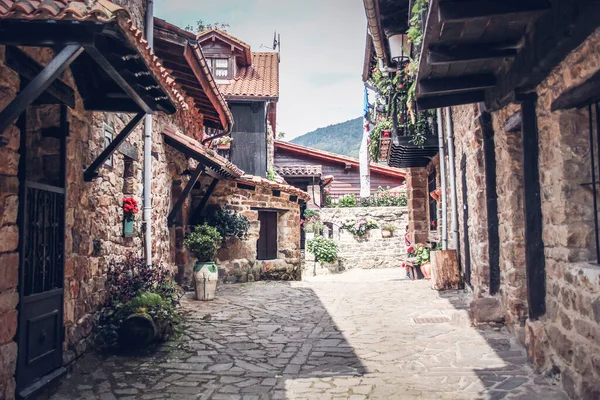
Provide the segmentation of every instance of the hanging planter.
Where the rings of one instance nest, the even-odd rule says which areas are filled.
[[[393,131],[389,130],[383,130],[382,133],[382,138],[390,138],[391,136],[391,132]]]
[[[436,201],[438,201],[440,199],[441,195],[441,188],[438,188],[433,191],[430,192],[430,196]]]
[[[138,212],[138,204],[136,200],[132,197],[124,197],[123,200],[123,237],[130,237],[134,236],[134,224],[135,216]]]

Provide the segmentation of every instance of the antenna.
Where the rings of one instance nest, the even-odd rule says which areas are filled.
[[[277,50],[278,52],[278,57],[280,60],[281,47],[281,43],[280,34],[279,34],[275,31],[274,30],[273,46],[273,50]]]

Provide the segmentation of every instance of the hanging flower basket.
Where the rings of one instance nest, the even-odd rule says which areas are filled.
[[[124,197],[123,200],[123,237],[129,237],[133,236],[134,232],[134,224],[135,216],[138,212],[138,204],[136,200],[132,197]]]

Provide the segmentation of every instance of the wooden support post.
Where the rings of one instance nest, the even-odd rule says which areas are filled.
[[[80,55],[83,50],[81,46],[77,44],[65,46],[48,64],[41,72],[34,77],[31,81],[0,114],[0,133],[4,131],[25,109],[29,105],[39,97],[74,60]]]
[[[543,219],[541,205],[539,170],[539,152],[536,107],[537,96],[534,94],[523,96],[521,105],[522,119],[521,135],[522,139],[522,160],[523,174],[525,230],[524,234],[528,305],[529,309],[529,317],[534,320],[545,314],[546,309],[545,298],[546,291],[545,282],[545,261],[544,246],[542,234],[542,223]]]
[[[207,204],[209,199],[217,185],[220,179],[214,178],[213,179],[206,191],[200,203],[194,213],[192,220],[195,221],[199,221],[202,213]]]
[[[84,181],[88,182],[98,176],[97,171],[100,167],[139,124],[146,114],[144,112],[140,112],[132,119],[106,148],[102,152],[84,172]]]
[[[168,225],[171,226],[175,219],[183,204],[201,175],[205,172],[205,167],[201,164],[199,164],[191,176],[187,184],[175,203],[170,212],[168,216]]]
[[[482,132],[483,139],[484,159],[487,208],[488,249],[490,273],[490,294],[493,295],[499,292],[500,286],[500,250],[499,227],[497,184],[496,161],[494,131],[490,114],[480,108],[480,115],[479,120]]]

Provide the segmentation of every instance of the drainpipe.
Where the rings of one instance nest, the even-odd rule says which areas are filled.
[[[446,117],[446,126],[448,138],[448,151],[450,183],[451,195],[451,204],[452,212],[451,219],[452,241],[453,249],[458,250],[459,248],[458,219],[457,201],[456,182],[456,177],[454,145],[454,135],[453,122],[451,112],[451,107],[445,107]]]
[[[145,261],[147,266],[152,266],[152,202],[151,192],[152,172],[152,134],[153,120],[151,114],[146,114],[144,122],[144,157],[143,188],[144,202],[143,218],[145,230]],[[154,0],[148,0],[147,5],[145,26],[146,32],[146,39],[150,48],[153,49],[153,30],[154,26],[153,19],[153,4]]]
[[[444,138],[442,115],[442,111],[439,107],[436,111],[438,131],[440,161],[440,183],[442,194],[441,196],[442,200],[442,250],[447,250],[448,248],[447,216],[447,197],[445,157]]]

